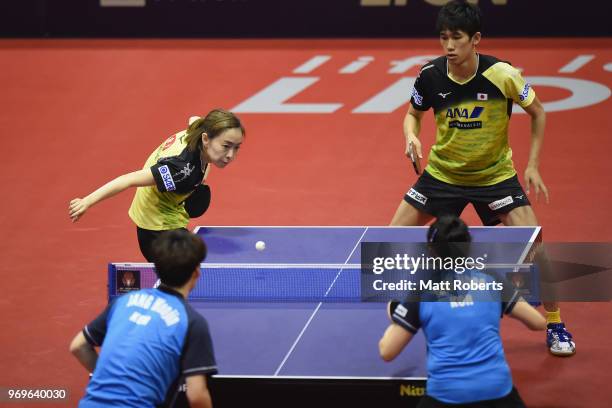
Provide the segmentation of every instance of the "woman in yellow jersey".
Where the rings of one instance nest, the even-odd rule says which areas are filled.
[[[189,203],[189,198],[196,190],[205,200],[207,193],[209,201],[210,191],[204,183],[210,163],[221,169],[236,159],[237,154],[245,135],[245,130],[238,117],[229,111],[217,109],[192,122],[187,130],[174,134],[163,142],[148,158],[143,169],[117,177],[83,198],[76,198],[71,201],[69,207],[69,215],[73,222],[78,221],[90,207],[131,187],[138,187],[128,214],[136,225],[139,245],[142,253],[147,260],[152,262],[151,249],[152,242],[163,231],[186,228],[190,217],[185,205]]]

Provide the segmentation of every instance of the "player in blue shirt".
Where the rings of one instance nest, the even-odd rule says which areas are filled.
[[[211,339],[206,320],[185,301],[186,297],[194,287],[200,275],[199,266],[206,256],[206,247],[199,237],[185,230],[163,232],[153,245],[153,252],[156,270],[162,284],[157,289],[145,289],[128,293],[111,302],[103,312],[76,335],[70,346],[70,350],[83,366],[93,374],[87,387],[85,395],[79,404],[79,408],[102,407],[155,407],[165,402],[165,406],[172,406],[179,395],[182,384],[186,384],[186,397],[191,407],[213,407],[207,385],[207,377],[217,372]],[[102,347],[99,356],[94,347]]]
[[[518,319],[532,330],[546,330],[546,322],[543,316],[520,297],[518,293],[504,284],[505,293],[487,291],[463,293],[460,301],[454,301],[443,294],[434,301],[408,302],[390,302],[389,311],[391,322],[379,343],[380,354],[384,360],[391,361],[402,351],[419,329],[423,329],[427,344],[427,366],[428,374],[426,395],[419,403],[418,408],[442,407],[453,406],[447,404],[467,404],[471,407],[509,408],[525,406],[512,382],[511,373],[505,358],[499,331],[499,322],[502,315],[506,314]],[[440,245],[450,242],[471,242],[467,226],[458,218],[450,215],[438,218],[428,231],[428,241],[434,244],[435,251],[440,251]],[[493,277],[483,272],[475,272],[470,275],[481,282],[492,281]],[[445,258],[446,254],[437,254]]]

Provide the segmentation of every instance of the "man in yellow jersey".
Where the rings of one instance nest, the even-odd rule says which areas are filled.
[[[531,117],[531,150],[524,178],[528,192],[533,187],[537,199],[541,191],[548,203],[548,191],[539,173],[539,156],[545,129],[545,112],[533,89],[523,78],[519,70],[495,57],[479,54],[475,49],[481,39],[481,13],[477,6],[460,0],[452,0],[440,10],[436,26],[445,55],[431,61],[422,67],[412,92],[411,105],[405,118],[403,128],[406,139],[406,154],[413,148],[421,159],[422,149],[419,137],[422,117],[429,108],[433,109],[436,122],[437,134],[429,156],[428,165],[416,183],[406,194],[391,221],[391,225],[424,225],[435,217],[448,214],[458,216],[470,202],[485,225],[536,226],[538,221],[527,196],[520,184],[512,160],[512,151],[508,143],[508,128],[513,102],[522,107]],[[560,318],[557,302],[544,302],[548,324],[547,341],[550,352],[556,355],[571,355],[575,353],[575,343]]]
[[[138,187],[128,215],[136,225],[138,241],[142,254],[149,262],[153,261],[152,252],[152,242],[164,231],[186,228],[190,218],[201,215],[203,208],[195,215],[190,210],[190,199],[193,195],[210,197],[210,191],[204,182],[210,164],[222,169],[235,159],[244,138],[245,130],[238,117],[232,113],[221,109],[215,109],[202,118],[191,118],[188,129],[171,136],[163,142],[148,158],[142,170],[129,173],[116,178],[85,197],[72,199],[69,206],[69,215],[75,223],[90,207],[131,187]]]

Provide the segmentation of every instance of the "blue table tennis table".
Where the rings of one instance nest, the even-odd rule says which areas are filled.
[[[269,276],[279,277],[287,270],[325,266],[327,274],[316,278],[321,282],[313,289],[322,293],[317,300],[283,300],[281,286],[279,299],[210,299],[190,298],[190,303],[209,321],[219,372],[214,378],[215,400],[221,402],[221,406],[234,406],[233,397],[243,398],[245,393],[266,406],[283,405],[295,399],[325,406],[324,400],[340,393],[347,404],[374,398],[380,403],[412,405],[424,394],[426,375],[426,345],[422,332],[418,333],[398,358],[389,363],[383,361],[378,354],[378,342],[388,324],[384,303],[353,301],[337,301],[332,297],[326,298],[361,263],[361,244],[368,242],[391,242],[406,243],[426,241],[427,227],[255,227],[220,226],[216,227],[198,227],[194,230],[207,243],[208,255],[203,267],[203,278],[219,267],[234,271],[230,278],[220,281],[221,290],[228,290],[242,279],[261,280],[260,285],[250,286],[265,293],[272,285]],[[540,227],[472,227],[470,231],[475,242],[522,243],[516,251],[505,251],[489,261],[521,264],[540,231]],[[141,287],[150,287],[155,279],[154,272],[141,275]],[[293,281],[295,286],[307,285],[309,274],[301,273],[307,278]],[[255,247],[256,241],[264,241],[267,249],[258,252]],[[249,273],[254,268],[272,273],[268,276]],[[114,264],[126,267],[141,267],[146,264]],[[109,277],[111,290],[116,277]],[[212,281],[202,286],[213,285]]]
[[[397,359],[389,363],[383,362],[378,353],[378,342],[388,324],[384,303],[318,301],[320,302],[192,302],[208,321],[212,334],[219,371],[217,378],[238,384],[253,384],[253,390],[260,389],[269,403],[270,396],[265,387],[283,384],[290,391],[284,395],[304,395],[304,387],[309,390],[308,395],[319,393],[323,396],[330,389],[346,390],[341,395],[355,395],[354,391],[367,389],[371,398],[375,387],[381,395],[388,393],[398,398],[398,402],[423,395],[426,376],[426,352],[425,339],[420,331]],[[360,261],[360,244],[364,242],[426,242],[426,228],[376,227],[199,227],[194,231],[203,238],[209,248],[206,264],[281,265],[307,265],[318,264],[337,265],[338,272],[330,287],[341,278],[344,265],[358,265]],[[540,232],[540,228],[477,228],[470,228],[474,242],[519,242],[527,244],[520,253],[506,254],[499,261],[517,263],[523,262],[529,248]],[[257,251],[254,244],[263,240],[266,244],[265,251]]]

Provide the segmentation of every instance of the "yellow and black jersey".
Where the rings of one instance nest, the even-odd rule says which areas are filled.
[[[199,149],[193,152],[188,149],[185,138],[187,132],[183,131],[172,136],[163,142],[148,158],[143,168],[151,171],[155,180],[155,186],[138,187],[128,214],[136,225],[144,229],[156,231],[183,228],[188,224],[189,217],[184,207],[185,200],[203,180],[205,168],[202,164]]]
[[[494,57],[480,54],[476,75],[464,82],[460,83],[451,78],[448,72],[446,57],[440,57],[423,66],[415,83],[411,98],[412,107],[423,112],[433,107],[437,129],[436,140],[431,150],[426,171],[438,180],[455,185],[476,186],[486,186],[496,184],[517,174],[512,163],[512,152],[508,143],[508,127],[514,101],[522,107],[530,106],[535,97],[535,93],[516,68]]]

